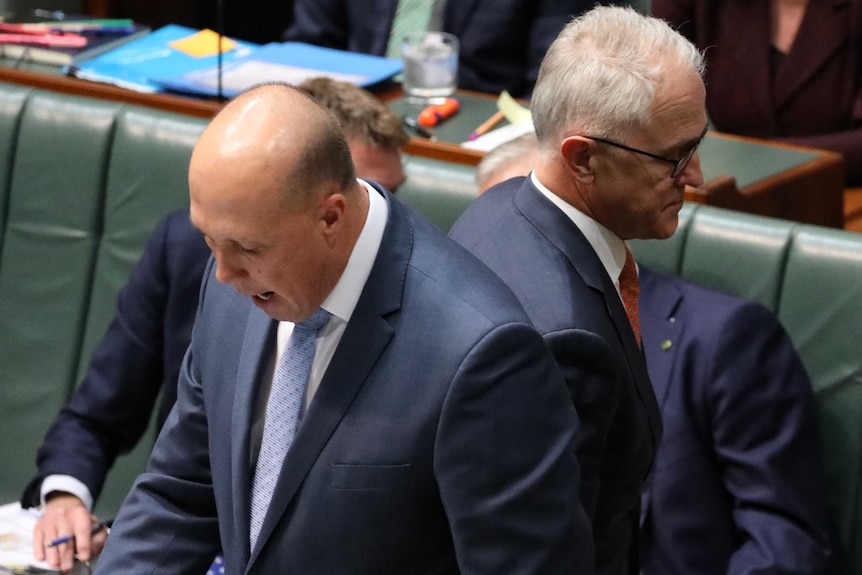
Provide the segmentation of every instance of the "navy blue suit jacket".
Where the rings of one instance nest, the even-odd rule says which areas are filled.
[[[665,433],[643,498],[641,559],[643,575],[700,575],[807,574],[824,573],[829,557],[829,533],[824,501],[813,392],[802,363],[789,338],[773,314],[760,305],[640,268],[640,315],[643,343],[649,370],[662,411]]]
[[[176,383],[181,363],[190,339],[203,271],[210,254],[201,234],[191,225],[187,209],[169,214],[157,226],[129,280],[119,294],[116,313],[104,337],[93,353],[86,376],[49,430],[37,456],[38,474],[26,489],[21,501],[24,506],[38,506],[41,481],[50,474],[66,474],[74,476],[87,486],[94,498],[98,497],[107,474],[118,455],[132,449],[145,432],[160,391],[162,395],[158,419],[159,425],[164,421],[176,398]]]
[[[593,3],[586,0],[450,0],[445,5],[442,29],[456,35],[460,41],[460,55],[458,81],[459,88],[494,93],[507,90],[514,96],[526,96],[531,93],[537,77],[540,64],[549,46],[571,18],[591,8]],[[385,55],[398,0],[295,0],[295,19],[283,38],[334,48],[377,55]]]
[[[661,421],[643,355],[639,349],[620,298],[594,250],[574,223],[533,186],[529,178],[514,178],[485,192],[459,219],[449,234],[493,269],[515,292],[537,329],[543,334],[565,376],[582,425],[576,441],[583,476],[582,501],[592,520],[597,556],[597,571],[602,574],[637,573],[637,541],[640,492],[661,435]]]
[[[230,286],[215,282],[213,263],[205,273],[191,345],[180,373],[177,402],[156,444],[147,472],[139,478],[119,513],[96,573],[203,574],[222,541],[227,573],[415,574],[446,573],[590,573],[593,560],[588,522],[577,500],[578,466],[571,448],[578,420],[552,356],[509,290],[487,269],[422,218],[382,191],[390,207],[389,218],[375,263],[352,316],[287,455],[255,548],[249,549],[249,495],[254,464],[250,448],[260,374],[273,358],[275,322]]]

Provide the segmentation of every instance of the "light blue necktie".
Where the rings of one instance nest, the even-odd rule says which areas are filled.
[[[278,479],[284,459],[295,436],[299,420],[300,411],[313,360],[317,333],[330,319],[330,313],[320,308],[309,318],[295,325],[291,336],[276,368],[266,412],[262,441],[252,484],[250,534],[250,549],[254,548]]]

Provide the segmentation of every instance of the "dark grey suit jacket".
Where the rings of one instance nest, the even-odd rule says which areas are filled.
[[[637,574],[637,539],[640,491],[661,436],[661,420],[643,356],[639,349],[618,293],[592,247],[574,223],[534,187],[528,178],[514,178],[484,193],[459,219],[449,234],[492,268],[513,290],[549,346],[562,370],[582,424],[576,443],[584,480],[581,498],[593,524],[598,574]]]
[[[350,321],[289,451],[255,549],[249,549],[249,493],[254,466],[250,452],[252,422],[262,368],[271,361],[275,322],[229,286],[216,283],[212,263],[205,274],[192,344],[181,371],[177,404],[156,444],[147,472],[140,477],[119,514],[97,569],[101,573],[203,573],[222,542],[228,573],[392,573],[590,573],[593,560],[588,521],[577,500],[578,466],[571,448],[578,421],[552,357],[511,293],[490,271],[419,216],[382,191],[390,206],[389,219],[375,264]]]

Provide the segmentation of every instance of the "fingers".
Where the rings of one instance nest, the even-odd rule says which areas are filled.
[[[108,528],[104,528],[91,535],[91,542],[90,557],[91,559],[99,556],[103,549],[106,542],[109,530]],[[98,522],[98,519],[94,515],[92,518],[94,524]],[[78,557],[84,561],[83,557]]]
[[[44,514],[34,529],[33,540],[34,557],[38,560],[45,561],[50,565],[63,571],[71,571],[77,551],[83,561],[89,559],[91,544],[90,530],[92,525],[91,516],[81,501],[76,497],[66,494],[54,497],[46,504]],[[62,537],[73,536],[75,537],[64,543],[48,547],[51,542]]]

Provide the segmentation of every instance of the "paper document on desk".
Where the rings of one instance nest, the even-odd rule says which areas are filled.
[[[473,140],[467,141],[461,144],[463,147],[487,152],[506,142],[513,140],[534,130],[530,109],[520,104],[507,92],[503,90],[497,101],[497,107],[504,115],[509,124],[492,130]]]
[[[0,574],[7,573],[59,573],[59,571],[51,569],[46,563],[36,561],[33,556],[32,547],[32,535],[34,527],[39,518],[39,513],[33,509],[22,509],[18,502],[0,506]]]

